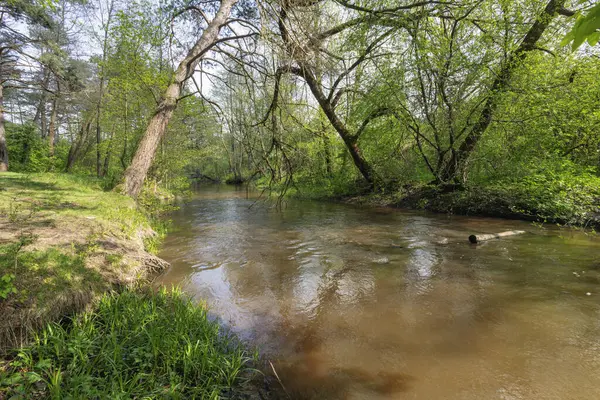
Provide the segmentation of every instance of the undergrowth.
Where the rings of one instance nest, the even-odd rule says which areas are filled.
[[[193,303],[177,289],[170,291],[163,289],[156,293],[148,291],[128,291],[118,294],[105,294],[93,311],[82,313],[60,323],[50,323],[35,336],[31,344],[21,349],[0,375],[0,395],[18,399],[43,398],[61,399],[66,398],[150,398],[215,399],[232,396],[252,374],[251,365],[256,356],[245,349],[234,336],[222,331],[217,322],[210,321],[205,307]]]

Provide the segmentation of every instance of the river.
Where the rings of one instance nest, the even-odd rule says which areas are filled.
[[[508,220],[440,215],[384,208],[367,208],[322,202],[290,201],[279,211],[264,202],[246,198],[246,191],[225,187],[204,189],[172,215],[174,228],[165,240],[160,256],[173,266],[157,279],[159,284],[177,284],[201,301],[205,299],[212,313],[270,360],[292,398],[337,399],[545,399],[600,399],[600,237],[580,231]],[[471,246],[466,239],[471,233],[492,233],[518,229],[528,233]]]

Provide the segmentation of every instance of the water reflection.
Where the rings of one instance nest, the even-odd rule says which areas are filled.
[[[259,203],[249,209],[254,200],[245,198],[245,192],[212,191],[203,193],[172,216],[178,229],[167,237],[161,256],[173,264],[159,282],[180,284],[188,291],[207,301],[212,311],[244,338],[256,344],[275,365],[287,388],[298,398],[335,399],[559,399],[600,398],[600,302],[599,240],[579,232],[553,229],[537,229],[528,224],[511,221],[438,216],[392,210],[364,210],[347,206],[293,201],[280,213]],[[464,240],[472,232],[495,232],[510,229],[526,229],[530,234],[473,247]]]

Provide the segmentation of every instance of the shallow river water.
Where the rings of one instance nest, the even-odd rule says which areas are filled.
[[[165,241],[160,256],[173,264],[159,279],[159,284],[177,284],[199,299],[205,299],[213,314],[270,359],[292,398],[341,399],[600,399],[600,237],[572,230],[535,226],[527,222],[439,215],[389,209],[366,209],[348,205],[299,201],[290,202],[280,211],[246,198],[246,191],[223,187],[204,190],[173,214],[174,228]],[[524,230],[528,233],[474,246],[467,242],[470,233],[492,233],[515,229]]]

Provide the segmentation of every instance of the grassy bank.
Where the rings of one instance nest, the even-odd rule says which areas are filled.
[[[408,187],[390,192],[340,196],[336,198],[349,203],[371,206],[388,206],[402,208],[421,209],[439,213],[494,217],[551,223],[596,229],[600,229],[600,186],[581,185],[577,186],[575,181],[565,185],[554,185],[550,183],[535,187],[519,185],[492,185],[480,187],[467,187],[454,190],[447,190],[433,186]]]
[[[337,184],[298,184],[286,191],[288,196],[321,200],[333,200],[368,206],[386,206],[415,209],[421,209],[441,213],[508,218],[544,222],[600,229],[600,177],[588,171],[581,171],[566,168],[562,171],[533,173],[526,177],[515,178],[509,177],[486,181],[471,182],[463,186],[450,186],[442,187],[415,182],[409,183],[390,182],[379,186],[376,191],[369,191],[362,185],[363,181],[350,181]]]
[[[83,309],[95,299],[108,290],[130,286],[150,273],[165,266],[164,262],[149,253],[159,239],[150,224],[150,216],[127,197],[102,190],[99,181],[63,174],[30,174],[2,173],[0,177],[0,314],[4,318],[0,328],[0,353],[21,344],[29,330],[38,328],[46,322]]]
[[[22,349],[8,367],[0,373],[0,399],[3,392],[9,397],[15,395],[19,398],[99,398],[104,399],[127,398],[158,398],[213,399],[235,397],[241,395],[237,388],[244,388],[243,382],[251,376],[248,366],[255,356],[246,352],[236,339],[222,332],[217,322],[209,321],[205,307],[194,304],[178,291],[163,290],[156,293],[149,291],[126,292],[103,296],[93,311],[82,313],[62,323],[52,323],[36,335],[32,344]]]
[[[156,212],[161,201],[146,197],[141,198],[142,207],[126,196],[102,190],[102,181],[65,174],[28,174],[0,173],[0,313],[4,322],[0,325],[0,361],[0,394],[0,398],[217,398],[233,394],[247,374],[248,362],[252,357],[231,337],[221,332],[217,323],[209,321],[205,307],[195,305],[177,291],[153,293],[139,285],[168,264],[152,254],[160,239],[153,227],[157,227]]]

